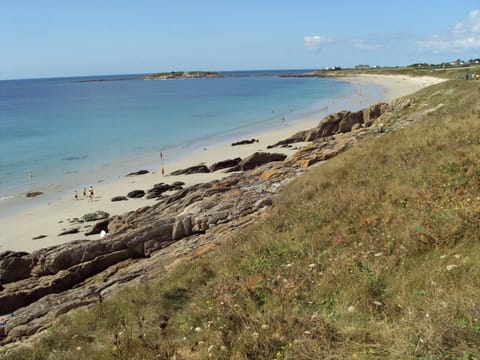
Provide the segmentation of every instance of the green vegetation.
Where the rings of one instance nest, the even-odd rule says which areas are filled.
[[[271,212],[254,225],[229,239],[213,253],[179,266],[163,279],[124,290],[117,296],[89,308],[76,311],[63,317],[32,345],[8,354],[9,359],[394,359],[478,359],[480,355],[480,171],[480,82],[454,80],[430,87],[410,97],[411,105],[385,121],[387,133],[367,139],[292,182],[277,199]],[[411,121],[412,125],[390,132],[398,123]]]
[[[352,69],[324,70],[318,71],[314,74],[321,76],[332,76],[336,77],[341,76],[349,76],[359,74],[397,75],[414,76],[431,76],[448,79],[459,79],[464,80],[467,73],[471,74],[473,73],[480,74],[480,66],[475,64],[467,66],[454,67],[452,66],[445,67],[441,66],[417,66],[420,64],[415,64],[411,66],[399,67],[371,67],[363,69]]]

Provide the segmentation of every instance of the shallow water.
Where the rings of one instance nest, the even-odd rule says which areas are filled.
[[[113,179],[144,167],[151,170],[158,168],[159,151],[164,153],[166,162],[175,160],[208,144],[239,140],[254,133],[283,126],[324,113],[328,104],[333,111],[335,102],[354,95],[357,89],[349,83],[325,78],[288,78],[273,76],[230,76],[239,74],[226,73],[227,77],[184,80],[149,81],[141,80],[84,82],[85,78],[72,78],[0,81],[0,200],[0,214],[3,202],[8,202],[13,198],[24,197],[25,192],[39,189],[47,193],[60,193],[98,181]]]

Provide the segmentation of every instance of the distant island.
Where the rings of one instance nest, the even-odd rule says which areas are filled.
[[[175,72],[166,72],[150,74],[144,76],[144,79],[149,80],[158,80],[177,79],[181,79],[204,78],[216,78],[223,77],[223,74],[216,72],[194,71],[177,71]]]

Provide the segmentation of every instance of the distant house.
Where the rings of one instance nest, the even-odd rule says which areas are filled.
[[[369,65],[365,64],[359,64],[361,65],[357,65],[356,64],[355,69],[365,70],[363,69],[369,69],[370,67]]]
[[[330,67],[326,67],[325,70],[335,70],[333,71],[337,70],[341,70],[341,67],[337,66],[332,66]]]

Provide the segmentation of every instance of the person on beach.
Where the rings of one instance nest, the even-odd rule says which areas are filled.
[[[29,180],[31,181],[33,176],[31,171],[28,172]]]
[[[78,200],[78,195],[77,190],[74,190],[74,199],[77,200]]]
[[[88,193],[89,201],[93,201],[94,195],[94,193],[93,186],[90,186],[89,189]]]
[[[84,200],[87,196],[87,190],[84,186],[83,191],[83,198]]]

